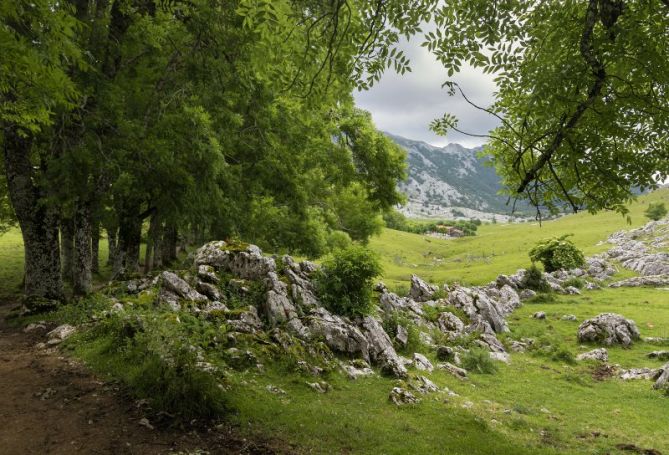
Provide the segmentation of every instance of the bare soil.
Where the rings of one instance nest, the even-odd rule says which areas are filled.
[[[22,329],[9,326],[5,318],[11,306],[0,301],[0,453],[5,455],[44,454],[172,454],[176,453],[201,454],[263,454],[286,453],[290,451],[278,443],[249,441],[239,436],[235,430],[227,425],[210,423],[194,427],[178,426],[174,420],[148,415],[144,407],[127,397],[118,386],[102,381],[76,361],[61,354],[57,348],[45,348],[36,346],[45,340],[46,330],[40,329],[26,333]],[[145,417],[153,429],[140,423]]]

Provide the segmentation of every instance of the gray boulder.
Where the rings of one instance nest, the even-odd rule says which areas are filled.
[[[389,337],[377,320],[370,316],[366,316],[360,323],[361,330],[367,341],[367,347],[371,360],[380,366],[382,370],[396,377],[406,377],[407,371],[396,352]]]
[[[606,345],[619,344],[626,346],[631,345],[633,341],[640,339],[640,334],[633,320],[629,320],[618,314],[612,313],[603,313],[591,319],[584,321],[579,327],[577,336],[580,342],[600,342]]]
[[[391,391],[389,395],[389,400],[396,405],[399,406],[410,404],[416,404],[419,400],[409,391],[399,387],[394,387]]]
[[[444,312],[439,315],[437,322],[437,325],[440,331],[448,335],[451,340],[455,339],[463,334],[465,327],[464,322],[458,318],[455,314],[448,312]]]
[[[233,331],[245,333],[255,333],[262,329],[262,322],[258,316],[257,309],[253,306],[247,306],[244,310],[232,312],[228,315],[227,325],[230,326]]]
[[[643,276],[635,277],[615,282],[610,284],[609,287],[613,288],[626,287],[630,287],[653,286],[651,287],[669,286],[669,275],[651,275],[649,276]]]
[[[184,300],[194,302],[205,302],[209,299],[194,289],[184,280],[174,273],[169,271],[165,271],[160,274],[160,282],[162,287],[168,291],[175,294]]]
[[[413,353],[413,364],[415,368],[419,370],[424,371],[433,372],[434,367],[430,361],[422,354],[418,353]]]
[[[668,387],[669,379],[669,362],[659,369],[655,378],[656,381],[653,386],[654,389],[665,389]]]
[[[411,276],[411,287],[409,293],[409,297],[415,301],[420,302],[425,302],[431,300],[433,295],[438,291],[438,287],[429,284],[424,281],[415,274]]]
[[[608,362],[608,351],[604,348],[599,348],[588,352],[577,355],[576,360],[582,361],[587,360],[591,360],[604,362]]]
[[[448,303],[463,310],[474,324],[482,321],[488,323],[493,330],[498,333],[508,331],[504,318],[495,304],[485,293],[462,287],[456,286],[449,294],[448,299]]]
[[[337,352],[349,355],[359,355],[368,362],[370,361],[369,346],[367,339],[360,330],[349,322],[338,316],[330,313],[324,308],[320,307],[313,309],[305,319],[312,336],[321,338],[329,348]]]

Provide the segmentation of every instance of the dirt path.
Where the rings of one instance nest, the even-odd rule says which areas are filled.
[[[135,403],[123,396],[115,386],[103,383],[78,363],[61,355],[56,349],[41,349],[34,346],[44,340],[45,330],[37,330],[27,333],[9,326],[4,319],[10,307],[0,304],[0,453],[7,455],[42,454],[148,454],[192,453],[224,454],[239,453],[268,454],[276,452],[270,448],[249,443],[238,437],[228,428],[206,431],[151,429],[140,424],[140,420],[145,416]]]

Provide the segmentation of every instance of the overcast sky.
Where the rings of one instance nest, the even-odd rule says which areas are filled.
[[[486,139],[468,137],[453,131],[446,137],[437,136],[429,130],[429,123],[447,112],[454,114],[459,118],[459,128],[469,133],[484,134],[497,125],[497,119],[470,106],[459,96],[449,96],[441,86],[448,78],[446,71],[426,49],[420,46],[421,37],[419,36],[401,47],[411,61],[412,72],[401,76],[390,70],[385,73],[380,82],[368,91],[357,92],[355,96],[358,106],[371,112],[377,128],[394,134],[440,146],[455,142],[470,147],[481,145]],[[478,105],[487,106],[491,103],[495,85],[491,77],[471,68],[463,68],[462,72],[453,78],[463,89],[468,97]]]

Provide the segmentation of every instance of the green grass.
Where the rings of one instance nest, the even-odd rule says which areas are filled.
[[[612,233],[622,229],[629,229],[643,225],[648,221],[643,214],[649,202],[669,201],[669,189],[663,189],[640,197],[630,207],[631,225],[619,214],[612,212],[603,212],[594,216],[587,213],[569,215],[540,224],[536,222],[513,224],[487,224],[480,226],[476,236],[446,240],[387,229],[379,236],[370,240],[370,247],[381,255],[384,272],[383,280],[392,288],[405,286],[413,273],[426,280],[440,284],[447,282],[459,282],[467,284],[483,284],[493,280],[500,273],[514,273],[517,269],[529,267],[528,251],[542,239],[571,233],[575,234],[570,239],[589,256],[606,250],[612,246],[607,244],[597,245]]]
[[[507,318],[511,332],[500,337],[504,342],[527,337],[539,339],[545,349],[513,354],[509,365],[499,363],[495,374],[471,374],[469,381],[461,381],[438,369],[430,374],[410,370],[411,375],[421,374],[459,394],[453,397],[444,392],[423,396],[420,404],[397,408],[387,400],[390,391],[395,385],[407,386],[402,381],[380,376],[351,382],[334,371],[321,379],[298,374],[285,363],[257,351],[265,370],[225,371],[227,417],[250,437],[276,438],[296,453],[422,454],[623,454],[614,447],[622,443],[669,452],[669,437],[662,426],[669,401],[662,393],[652,390],[650,381],[622,381],[613,377],[602,381],[593,379],[594,362],[571,362],[572,357],[596,346],[579,344],[575,338],[579,322],[603,312],[616,312],[635,320],[643,336],[669,337],[669,291],[642,287],[584,291],[582,296],[558,296],[530,301]],[[435,283],[459,281],[474,284],[486,283],[501,273],[512,273],[530,263],[526,253],[539,239],[574,232],[573,241],[589,255],[606,250],[609,245],[597,245],[612,232],[645,224],[643,213],[649,201],[668,200],[668,189],[641,198],[631,207],[632,225],[614,213],[572,215],[542,224],[482,225],[478,236],[445,241],[413,234],[387,230],[370,244],[380,255],[385,267],[384,281],[392,287],[406,287],[412,272]],[[71,348],[95,370],[132,385],[143,370],[138,366],[127,368],[125,359],[107,354],[109,340],[101,338],[85,344],[83,338]],[[20,281],[20,238],[12,231],[0,239],[2,292],[14,292]],[[610,362],[626,367],[659,367],[662,362],[646,358],[647,353],[659,348],[639,341],[631,349],[609,348]],[[76,321],[86,312],[80,306],[60,311],[60,319]],[[326,395],[314,392],[306,383],[324,379],[333,387]],[[268,384],[282,388],[287,394],[273,394],[267,391]],[[537,311],[546,311],[547,320],[535,320],[530,316]],[[563,321],[561,316],[574,313],[579,321]],[[215,348],[209,355],[221,359],[222,348]],[[632,272],[622,271],[615,278],[633,276]],[[435,352],[424,352],[436,364]]]

